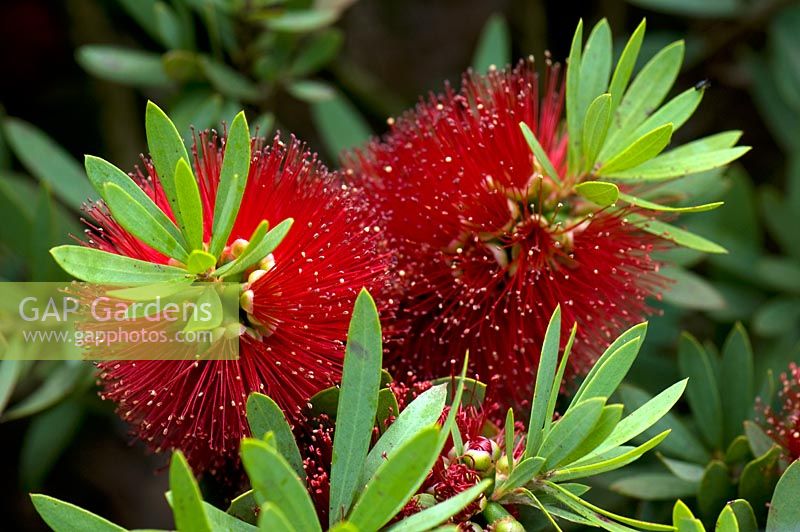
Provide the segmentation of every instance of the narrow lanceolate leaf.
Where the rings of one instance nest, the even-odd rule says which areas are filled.
[[[246,248],[236,260],[222,267],[217,270],[217,275],[221,277],[225,277],[238,274],[245,271],[277,248],[289,231],[294,221],[291,217],[280,223],[267,233],[264,234],[260,232],[261,225],[257,229],[253,237]]]
[[[582,443],[590,433],[600,417],[606,398],[597,397],[583,401],[572,408],[558,421],[554,424],[542,443],[538,454],[546,459],[544,470],[549,470],[557,465]]]
[[[586,181],[575,186],[575,190],[582,196],[592,202],[602,207],[606,207],[612,205],[616,202],[620,195],[618,186],[612,183],[599,181]]]
[[[456,423],[456,415],[460,406],[461,406],[465,380],[469,359],[469,351],[467,351],[463,362],[462,369],[457,381],[450,406],[450,410],[440,433],[440,437],[437,449],[437,452],[441,453],[451,433],[457,433],[458,429]],[[454,437],[454,444],[457,443]]]
[[[547,433],[551,426],[559,393],[571,352],[577,333],[577,322],[575,322],[572,328],[554,379],[554,385],[551,390],[544,419],[544,424],[543,433]]]
[[[540,456],[535,457],[526,458],[519,463],[510,474],[507,479],[495,492],[496,496],[504,493],[508,493],[518,487],[525,485],[535,477],[542,469],[545,463],[546,459]]]
[[[112,183],[119,186],[147,211],[149,215],[161,225],[176,240],[184,247],[185,243],[183,236],[173,222],[155,203],[134,180],[121,170],[112,164],[98,157],[87,155],[85,159],[85,167],[88,178],[97,192],[105,201],[105,184]]]
[[[281,509],[273,503],[268,502],[261,506],[258,519],[259,529],[263,532],[281,531],[290,532],[296,531],[296,529],[289,520]]]
[[[590,34],[582,54],[580,69],[580,79],[578,91],[579,120],[582,122],[589,106],[595,98],[607,91],[612,63],[612,40],[610,27],[605,17],[595,25]],[[583,145],[584,155],[586,147]]]
[[[241,446],[242,461],[252,484],[257,502],[261,504],[268,502],[273,503],[287,515],[291,517],[292,522],[298,530],[313,532],[321,530],[317,517],[316,511],[305,486],[289,464],[274,447],[263,441],[248,438],[243,440]]]
[[[91,188],[87,182],[79,165],[67,152],[42,132],[29,123],[13,118],[8,118],[3,122],[5,137],[9,145],[26,169],[39,180],[48,184],[52,189],[55,195],[75,210],[79,210],[84,201],[88,199],[91,194]]]
[[[659,106],[671,88],[678,74],[683,58],[684,44],[681,40],[664,48],[649,61],[638,74],[626,92],[619,105],[613,118],[609,134],[611,144],[615,140],[616,136],[636,128]],[[602,153],[601,158],[611,154]]]
[[[176,527],[179,532],[211,532],[211,526],[203,506],[203,501],[198,484],[186,460],[181,451],[175,451],[172,457],[169,476],[171,495],[171,501]]]
[[[336,431],[333,447],[330,488],[330,525],[334,524],[346,515],[357,492],[361,487],[359,482],[368,452],[377,406],[381,372],[382,350],[381,329],[377,310],[374,301],[366,290],[362,289],[356,301],[348,332],[341,388],[338,401]]]
[[[444,501],[410,516],[395,524],[387,528],[387,532],[424,532],[446,521],[457,514],[485,491],[491,484],[491,479],[485,479],[480,483]]]
[[[657,156],[670,142],[673,129],[672,124],[666,124],[651,131],[645,134],[640,137],[618,154],[611,155],[608,161],[601,166],[596,175],[606,176],[621,172],[630,168],[634,168]]]
[[[566,457],[558,465],[572,463],[585,457],[601,444],[613,431],[621,419],[624,407],[620,404],[604,405],[600,417],[587,437]]]
[[[590,104],[585,117],[583,132],[583,150],[585,161],[584,170],[590,173],[604,144],[611,119],[611,95],[606,93],[599,96]]]
[[[531,412],[529,420],[525,457],[535,457],[542,441],[542,434],[541,429],[545,426],[548,401],[554,386],[559,386],[560,383],[554,384],[554,377],[558,360],[558,353],[560,345],[561,315],[561,309],[559,304],[552,315],[546,331],[542,346],[540,359],[531,406]]]
[[[514,413],[512,408],[509,408],[505,419],[504,428],[504,450],[507,458],[509,470],[513,470],[514,465],[514,452],[515,434],[514,425],[515,427],[514,418]],[[2,392],[2,388],[0,388],[0,395]]]
[[[679,366],[683,375],[689,378],[687,389],[687,398],[698,427],[699,431],[711,448],[718,449],[722,447],[722,422],[723,410],[715,373],[709,353],[689,333],[683,333],[679,343],[678,358]]]
[[[104,194],[108,206],[115,220],[126,230],[154,249],[169,257],[174,258],[181,262],[185,262],[188,256],[186,251],[177,240],[173,238],[167,230],[151,217],[145,208],[136,201],[118,185],[111,183],[107,183],[104,188]]]
[[[687,380],[685,379],[674,384],[654,397],[638,408],[618,423],[611,434],[595,449],[587,457],[598,455],[625,443],[638,436],[658,422],[664,415],[668,413],[681,396],[686,387]]]
[[[273,432],[278,451],[292,467],[299,478],[304,479],[305,475],[302,459],[290,426],[279,406],[268,396],[257,393],[251,393],[247,400],[246,407],[248,423],[253,437],[262,438],[269,432]]]
[[[715,209],[723,205],[725,202],[714,202],[702,205],[681,207],[673,207],[663,205],[639,198],[624,193],[620,193],[619,198],[629,204],[637,206],[649,210],[667,212],[678,212],[682,213],[697,212],[703,212]]]
[[[420,431],[403,445],[379,467],[372,479],[368,482],[361,495],[354,505],[348,520],[360,530],[378,530],[400,511],[409,499],[421,486],[438,457],[437,445],[439,438],[439,429],[434,425]]]
[[[672,179],[683,176],[707,171],[724,166],[739,158],[749,151],[750,147],[745,146],[716,150],[694,155],[676,153],[687,146],[683,146],[664,154],[636,167],[625,170],[608,172],[604,177],[616,179],[637,180],[645,180],[650,181]]]
[[[710,253],[723,254],[728,252],[725,248],[705,238],[685,230],[658,220],[649,219],[640,215],[632,214],[626,217],[633,223],[645,231],[670,241],[687,248]]]
[[[570,52],[567,62],[566,87],[566,105],[568,140],[568,168],[570,176],[575,174],[581,160],[582,116],[579,106],[580,74],[582,46],[583,40],[583,22],[581,18],[578,24],[571,45]]]
[[[721,398],[725,398],[725,406],[723,414],[723,426],[724,442],[729,443],[744,431],[743,422],[751,417],[754,398],[754,373],[752,348],[747,333],[741,324],[736,324],[728,336],[723,347],[720,368],[719,389]]]
[[[544,150],[527,124],[521,121],[519,125],[522,131],[524,137],[534,155],[535,159],[542,167],[546,175],[556,183],[561,185],[561,181],[555,168]]]
[[[82,246],[65,245],[56,247],[50,250],[51,254],[56,262],[70,275],[80,280],[93,283],[153,283],[178,280],[187,278],[189,274],[186,270],[170,266],[152,263]]]
[[[670,431],[666,430],[638,447],[626,451],[626,452],[612,456],[607,459],[581,465],[556,470],[551,478],[552,482],[561,482],[574,479],[597,475],[620,468],[631,463],[656,446],[668,436]]]
[[[622,381],[632,365],[638,354],[641,343],[641,338],[634,338],[604,356],[595,364],[597,369],[591,377],[586,379],[586,385],[582,389],[580,400],[584,400],[595,397],[609,397],[617,388]]]
[[[180,159],[175,170],[175,182],[178,210],[180,215],[176,217],[181,225],[181,230],[191,250],[202,250],[204,232],[202,203],[197,182],[186,160]]]
[[[365,484],[383,462],[394,453],[397,448],[411,438],[422,429],[433,424],[439,419],[444,408],[447,395],[447,383],[432,387],[421,394],[403,410],[370,451],[365,462],[362,477],[362,484]]]
[[[216,258],[212,255],[204,251],[195,248],[189,255],[186,262],[186,268],[188,272],[195,274],[200,274],[206,272],[216,264]]]
[[[215,203],[211,242],[209,248],[209,252],[216,256],[220,255],[228,239],[236,218],[242,199],[247,181],[251,159],[250,133],[244,113],[240,112],[233,120],[228,134]]]
[[[56,532],[71,532],[75,531],[98,532],[125,532],[125,529],[103,518],[72,504],[41,494],[31,494],[31,500],[36,510],[49,527]]]
[[[178,217],[177,197],[174,176],[174,172],[180,159],[184,159],[188,164],[190,160],[188,153],[181,137],[175,126],[166,114],[152,101],[148,101],[145,117],[145,126],[149,151],[161,184],[173,213]]]
[[[503,16],[499,13],[495,13],[488,19],[483,28],[473,59],[472,66],[475,71],[481,73],[485,73],[492,65],[501,68],[510,63],[511,59],[511,41],[508,26]]]
[[[590,397],[585,395],[587,389],[595,380],[599,378],[598,375],[609,360],[619,356],[617,353],[622,347],[634,340],[638,340],[637,352],[645,338],[647,327],[647,323],[643,322],[632,327],[623,333],[610,344],[586,376],[574,396],[571,404],[576,405],[580,400]],[[621,360],[619,358],[610,366],[617,367]],[[606,379],[608,375],[608,369],[605,369],[605,375],[602,380]],[[605,385],[601,386],[598,385],[594,390],[605,388]],[[603,396],[610,396],[613,390]]]
[[[646,21],[643,19],[628,41],[621,55],[613,74],[609,87],[609,91],[611,98],[612,113],[616,110],[622,99],[635,66],[645,33]]]

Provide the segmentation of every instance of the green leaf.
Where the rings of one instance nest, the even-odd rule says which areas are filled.
[[[300,50],[291,67],[290,72],[294,77],[301,77],[311,74],[324,66],[336,57],[340,50],[344,40],[343,32],[336,28],[329,28],[310,37],[307,44]]]
[[[610,487],[611,490],[626,496],[642,500],[654,501],[663,500],[673,500],[679,497],[693,496],[698,485],[678,478],[666,473],[644,473],[625,477],[612,483]]]
[[[268,502],[261,506],[258,523],[260,530],[264,532],[279,531],[294,532],[296,529],[287,518],[277,505]]]
[[[187,271],[194,274],[200,274],[205,272],[214,267],[216,263],[216,258],[212,255],[199,249],[195,249],[188,256],[186,264]]]
[[[444,522],[460,512],[487,489],[491,484],[491,479],[485,479],[480,483],[471,487],[444,501],[410,516],[386,528],[387,532],[423,532]]]
[[[31,500],[36,510],[42,518],[54,532],[125,532],[125,529],[103,518],[76,506],[45,495],[37,494],[31,494]]]
[[[393,419],[399,414],[399,407],[397,399],[392,390],[388,388],[381,388],[378,394],[378,402],[375,425],[379,432],[379,434],[383,434],[388,428],[389,419]]]
[[[546,153],[527,124],[521,121],[519,125],[526,141],[535,157],[535,162],[539,163],[547,176],[551,178],[555,183],[560,185],[561,181],[552,163],[549,159]]]
[[[675,266],[666,266],[659,271],[665,277],[672,281],[663,295],[663,300],[677,306],[690,309],[709,310],[720,310],[725,308],[727,304],[724,296],[708,281],[703,277],[691,271]]]
[[[473,57],[472,66],[473,70],[479,73],[486,73],[491,66],[502,68],[511,62],[511,41],[509,29],[505,19],[501,13],[494,13],[489,17],[484,25]]]
[[[603,406],[600,417],[587,437],[561,462],[565,464],[570,464],[587,456],[610,436],[622,417],[624,405],[618,404]]]
[[[604,397],[594,397],[581,402],[569,409],[563,417],[554,423],[550,431],[545,437],[538,454],[546,459],[544,469],[549,470],[559,465],[589,436],[600,417],[606,400]]]
[[[243,75],[237,70],[232,68],[226,64],[207,57],[201,57],[200,62],[203,72],[213,87],[222,94],[233,99],[248,102],[258,101],[264,97],[265,93],[258,85]]]
[[[257,517],[256,513],[260,507],[256,501],[254,491],[251,489],[235,497],[231,502],[226,513],[243,522],[253,525],[257,524]]]
[[[553,382],[553,386],[551,390],[544,419],[544,425],[543,433],[549,431],[554,416],[556,405],[568,362],[577,332],[577,322],[574,322],[571,330],[570,335],[566,344]]]
[[[41,131],[32,125],[16,118],[6,118],[3,123],[5,135],[9,145],[24,167],[35,177],[50,186],[56,196],[75,210],[79,210],[84,202],[92,195],[92,191],[79,165],[67,152]]]
[[[753,456],[758,457],[763,455],[773,447],[774,441],[756,424],[752,420],[747,420],[743,422],[744,427],[744,431]]]
[[[333,447],[333,456],[330,485],[330,525],[334,524],[346,515],[357,492],[360,488],[359,483],[369,448],[372,430],[376,414],[381,372],[382,350],[381,331],[377,308],[372,298],[366,290],[362,289],[356,301],[348,332],[341,388],[338,401],[336,431]]]
[[[421,486],[438,456],[439,429],[434,425],[420,431],[396,450],[377,470],[354,505],[348,520],[360,530],[378,530],[396,515]]]
[[[738,527],[740,532],[757,532],[758,528],[755,516],[752,508],[746,500],[742,499],[737,499],[728,503],[727,507],[731,509],[735,515]]]
[[[592,101],[587,110],[583,130],[583,146],[585,161],[585,170],[591,172],[605,141],[611,118],[611,109],[612,103],[610,94],[602,94]]]
[[[796,461],[789,466],[776,485],[770,506],[766,528],[767,532],[777,532],[795,530],[800,520],[800,507],[797,503],[797,495],[800,491],[800,462]]]
[[[496,489],[493,495],[496,501],[500,496],[526,484],[534,478],[542,469],[546,461],[544,457],[539,456],[522,459],[511,472],[505,482]]]
[[[170,218],[164,213],[138,184],[121,170],[112,164],[98,157],[87,155],[85,159],[85,167],[88,178],[97,192],[105,201],[105,184],[112,183],[117,185],[133,198],[135,202],[142,206],[153,219],[160,225],[177,241],[183,246],[185,242],[183,236]]]
[[[505,420],[503,427],[504,439],[504,449],[508,464],[509,470],[513,470],[514,464],[515,425],[513,408],[509,408]],[[3,410],[0,407],[0,412]]]
[[[443,411],[447,395],[447,384],[440,384],[429,389],[422,393],[403,410],[370,451],[364,463],[361,479],[364,485],[387,457],[391,457],[397,448],[403,444],[424,428],[438,421]]]
[[[566,87],[566,107],[568,142],[568,170],[570,175],[574,175],[580,163],[581,157],[581,147],[582,133],[581,128],[583,121],[583,113],[579,106],[580,88],[580,71],[583,36],[583,22],[580,18],[572,40],[569,56],[567,60]]]
[[[163,254],[185,263],[188,257],[187,252],[175,238],[155,219],[149,214],[146,208],[138,203],[120,187],[113,183],[107,183],[104,187],[104,196],[108,206],[115,220],[125,229],[149,246]]]
[[[612,433],[588,456],[595,456],[625,443],[638,436],[658,422],[664,415],[668,413],[681,396],[686,387],[687,379],[674,384],[643,404],[617,424]]]
[[[669,458],[657,453],[658,457],[671,473],[677,477],[683,480],[694,483],[699,484],[704,475],[705,469],[702,465]]]
[[[159,54],[115,46],[101,45],[85,45],[78,48],[76,52],[76,60],[81,67],[91,74],[99,78],[116,83],[143,87],[158,86],[167,86],[171,83],[164,69],[161,57]]]
[[[698,507],[702,515],[710,519],[717,516],[728,500],[732,499],[735,495],[735,490],[730,477],[729,467],[719,460],[712,460],[706,467],[697,492]]]
[[[254,232],[247,246],[240,256],[234,261],[223,266],[215,271],[219,277],[228,277],[232,275],[236,275],[245,271],[276,249],[281,243],[292,226],[294,221],[291,217],[280,223],[271,230],[265,234],[268,224],[264,221],[260,224]]]
[[[635,214],[630,214],[627,218],[643,230],[684,247],[708,253],[724,254],[728,251],[718,244],[693,233],[658,220],[648,218]]]
[[[606,173],[604,177],[616,179],[655,180],[673,179],[678,177],[710,170],[724,166],[739,158],[749,151],[751,147],[739,147],[716,150],[694,155],[675,153],[690,145],[688,144],[630,169]]]
[[[694,337],[687,333],[683,333],[679,341],[678,356],[679,367],[683,375],[689,378],[687,389],[687,399],[697,423],[698,428],[702,436],[712,449],[719,449],[723,448],[722,428],[723,418],[722,405],[716,377],[710,356]]]
[[[644,8],[691,17],[708,17],[712,18],[733,16],[741,10],[743,3],[739,0],[705,0],[702,2],[697,2],[693,0],[630,0],[630,2]]]
[[[643,322],[630,328],[623,333],[610,344],[588,373],[573,397],[571,404],[576,404],[585,397],[586,390],[592,384],[594,391],[607,390],[616,379],[615,371],[624,369],[627,373],[626,365],[632,349],[635,351],[634,358],[644,340],[647,329],[647,322]],[[637,340],[638,344],[634,347],[628,347],[623,352],[619,350],[633,340]],[[613,389],[602,395],[606,397],[611,395],[618,384],[615,384]],[[600,378],[598,375],[604,366],[603,374]],[[593,384],[595,379],[599,379],[598,384]]]
[[[322,81],[306,79],[302,80],[293,81],[286,86],[287,92],[299,100],[312,104],[333,99],[336,95],[335,89],[329,84]]]
[[[610,455],[606,458],[593,461],[579,462],[578,464],[555,471],[551,478],[555,482],[561,482],[574,479],[597,475],[620,468],[631,463],[640,457],[645,453],[658,445],[669,435],[670,431],[666,430],[639,446],[617,454]],[[594,402],[598,398],[589,400]]]
[[[189,466],[183,454],[179,449],[173,452],[170,466],[169,477],[170,487],[172,494],[172,506],[176,527],[179,532],[211,532],[211,525],[205,511],[199,487]]]
[[[585,48],[582,53],[580,68],[580,77],[578,91],[578,105],[579,119],[582,123],[587,110],[595,98],[606,92],[611,74],[612,58],[612,42],[611,31],[607,21],[604,17],[594,27],[587,40]],[[582,148],[586,156],[586,148],[585,144]]]
[[[626,44],[615,69],[609,87],[609,92],[611,96],[611,109],[612,113],[616,110],[622,99],[635,66],[645,33],[646,25],[646,20],[643,19]]]
[[[739,528],[736,516],[733,511],[729,506],[725,506],[723,510],[720,514],[716,524],[715,530],[721,532],[739,532]]]
[[[19,360],[6,359],[0,361],[0,415],[2,415],[12,395],[23,368],[23,363]],[[9,348],[10,352],[13,348]]]
[[[725,451],[724,461],[729,465],[733,465],[739,462],[746,460],[752,456],[748,440],[746,436],[742,434],[735,436]]]
[[[175,182],[178,210],[181,214],[175,217],[181,222],[181,230],[189,246],[188,250],[203,250],[204,227],[203,220],[203,209],[198,184],[186,160],[180,158],[175,171]]]
[[[619,198],[628,203],[645,209],[664,212],[678,212],[682,213],[703,212],[715,209],[723,205],[725,203],[721,201],[696,206],[676,207],[667,206],[663,205],[639,198],[624,193],[620,193]]]
[[[622,135],[638,127],[661,103],[671,88],[678,74],[683,59],[684,49],[684,41],[678,41],[666,47],[657,54],[643,67],[629,87],[621,101],[612,122],[609,132],[609,141],[607,145],[612,146],[618,135]],[[601,152],[601,159],[605,159],[609,154]]]
[[[242,440],[241,449],[242,460],[249,477],[255,493],[256,501],[260,504],[267,502],[273,503],[287,515],[291,516],[292,522],[298,530],[313,532],[322,530],[317,519],[316,511],[305,486],[287,461],[280,455],[278,451],[263,441],[247,438]]]
[[[172,212],[179,220],[179,210],[177,204],[177,196],[174,172],[180,159],[184,159],[187,163],[191,161],[181,136],[168,116],[152,101],[148,101],[145,116],[145,126],[148,146],[158,177],[170,206]]]
[[[600,181],[586,181],[576,185],[575,190],[582,196],[592,202],[602,207],[613,205],[619,197],[619,189],[616,184]]]
[[[234,119],[228,133],[215,204],[211,240],[209,247],[209,252],[216,257],[220,256],[228,240],[239,210],[249,173],[251,158],[251,139],[246,119],[242,111]]]
[[[763,522],[766,512],[766,506],[775,488],[780,476],[779,465],[779,460],[783,451],[779,446],[775,445],[771,450],[750,462],[745,466],[739,478],[739,486],[738,493],[739,497],[748,501],[752,506],[757,518],[758,522]]]
[[[338,17],[338,12],[333,9],[318,9],[309,10],[298,10],[286,11],[280,15],[266,20],[266,24],[269,29],[276,31],[291,33],[304,33],[314,31],[325,27],[335,22]]]
[[[179,20],[174,10],[163,2],[159,1],[154,4],[155,22],[162,40],[169,48],[174,49],[182,47],[182,31]]]
[[[51,253],[56,262],[70,275],[83,281],[94,283],[153,283],[183,279],[188,276],[187,271],[179,268],[143,261],[82,246],[65,245],[51,249]]]
[[[646,428],[642,435],[648,438],[664,430],[671,430],[670,438],[666,440],[662,446],[662,451],[669,455],[697,463],[704,464],[711,458],[703,445],[694,435],[666,406],[671,401],[676,402],[688,382],[684,380],[674,385],[657,396],[663,402],[655,403],[649,394],[635,387],[625,384],[620,387],[622,399],[627,408],[637,408],[635,412],[620,422],[620,432],[629,425],[628,419],[631,418],[630,424],[631,432],[633,427],[639,428],[639,421],[646,425],[650,423],[652,428]],[[650,411],[644,409],[642,405],[649,405],[653,401],[653,416],[655,420],[649,417]],[[643,410],[640,418],[638,410]],[[634,413],[637,417],[634,423]],[[656,404],[660,409],[655,409]],[[648,422],[644,423],[645,418]]]
[[[533,457],[537,455],[543,439],[542,428],[549,426],[550,420],[546,419],[547,408],[553,387],[561,385],[553,383],[558,361],[558,353],[560,345],[561,317],[561,309],[559,304],[554,311],[551,317],[543,340],[533,396],[531,403],[531,412],[528,425],[528,436],[526,444],[525,457]]]
[[[597,175],[606,176],[614,175],[630,168],[636,167],[658,155],[670,142],[673,129],[673,125],[669,123],[654,129],[640,137],[622,151],[611,156],[607,162],[603,164],[597,172]]]
[[[52,408],[34,417],[27,429],[22,443],[19,461],[19,472],[23,490],[28,491],[39,489],[48,474],[77,433],[84,418],[84,408],[75,399],[64,401]]]
[[[744,432],[743,422],[752,416],[754,397],[754,373],[752,349],[746,332],[741,324],[736,324],[728,336],[723,346],[719,380],[719,390],[723,405],[723,439],[726,444]]]
[[[311,114],[315,125],[331,157],[338,157],[342,152],[356,147],[367,141],[372,135],[372,130],[364,118],[352,103],[342,94],[337,92],[333,98],[316,101],[311,104]]]
[[[300,479],[304,479],[306,474],[303,465],[303,461],[290,426],[281,409],[270,397],[259,393],[252,393],[248,396],[246,407],[248,423],[253,437],[261,439],[269,432],[274,433],[277,450],[286,459]]]

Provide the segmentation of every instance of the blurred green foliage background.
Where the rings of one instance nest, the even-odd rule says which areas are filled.
[[[449,79],[454,85],[470,65],[481,70],[529,55],[564,60],[578,16],[590,24],[607,16],[620,46],[644,16],[649,29],[639,65],[669,41],[686,39],[687,57],[676,91],[707,80],[711,86],[697,114],[680,132],[677,143],[727,129],[744,130],[742,142],[755,148],[720,180],[704,174],[697,175],[695,201],[725,200],[727,205],[715,212],[681,218],[687,227],[726,246],[731,254],[709,257],[686,250],[670,252],[667,259],[679,265],[664,272],[677,281],[658,306],[643,355],[637,363],[627,403],[641,393],[661,389],[686,372],[677,357],[680,331],[691,330],[712,357],[737,321],[747,330],[754,349],[754,394],[800,353],[800,3],[783,0],[610,0],[573,2],[532,0],[5,0],[0,6],[0,236],[0,276],[5,280],[58,280],[64,278],[46,251],[82,232],[78,207],[92,193],[80,163],[83,153],[98,154],[122,168],[133,169],[145,147],[142,115],[147,98],[164,107],[190,142],[190,128],[219,127],[243,107],[261,135],[292,132],[309,143],[333,167],[339,152],[385,130],[387,117],[395,116]],[[0,474],[4,479],[0,513],[15,531],[42,529],[25,493],[40,488],[130,527],[170,526],[168,509],[161,497],[167,479],[155,471],[166,462],[130,445],[125,428],[93,392],[92,366],[73,362],[5,363],[0,364]],[[626,513],[658,518],[665,505],[637,502],[618,494],[642,489],[635,483],[600,493]],[[699,488],[683,478],[668,495],[688,497]],[[641,474],[666,473],[663,463],[643,464]],[[697,421],[684,405],[687,431],[697,431]],[[696,458],[700,471],[720,450]]]

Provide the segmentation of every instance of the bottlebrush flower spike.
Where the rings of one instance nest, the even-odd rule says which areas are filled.
[[[562,305],[565,327],[577,321],[582,324],[571,361],[571,374],[584,373],[612,338],[651,311],[645,299],[657,295],[668,285],[651,253],[675,243],[711,252],[725,252],[718,245],[663,222],[663,213],[708,210],[721,204],[671,208],[654,202],[652,198],[672,199],[657,189],[663,182],[721,166],[742,155],[747,148],[732,148],[740,134],[734,131],[702,139],[660,155],[677,127],[687,120],[702,98],[703,88],[691,88],[659,107],[675,80],[682,60],[683,43],[677,42],[658,53],[627,87],[644,34],[644,22],[633,34],[611,78],[611,34],[603,20],[593,29],[582,60],[582,23],[575,35],[566,78],[548,58],[543,81],[538,77],[531,60],[505,70],[491,69],[485,77],[467,72],[459,92],[447,85],[443,94],[433,95],[397,120],[390,120],[390,133],[344,158],[349,178],[368,189],[377,209],[390,215],[386,235],[398,250],[398,270],[407,291],[397,317],[413,331],[392,353],[398,375],[411,368],[425,378],[448,372],[451,358],[468,350],[478,377],[491,380],[494,392],[507,403],[527,401],[547,321],[557,304]]]
[[[359,290],[366,285],[379,293],[387,279],[388,255],[382,250],[380,224],[359,190],[344,185],[337,174],[328,172],[299,141],[251,139],[243,115],[238,115],[224,139],[212,131],[199,134],[195,139],[191,161],[197,181],[188,165],[188,155],[172,123],[154,104],[148,104],[147,131],[152,156],[131,178],[99,158],[87,158],[87,172],[105,199],[111,177],[132,192],[127,202],[142,205],[180,244],[171,257],[143,236],[142,227],[122,223],[104,200],[88,206],[88,238],[83,247],[69,246],[53,249],[56,260],[73,276],[92,283],[135,282],[138,271],[206,281],[224,280],[241,283],[240,320],[225,331],[239,343],[239,360],[150,360],[101,362],[99,376],[102,398],[116,402],[122,418],[132,424],[139,438],[156,451],[182,449],[196,472],[216,469],[236,457],[241,439],[248,434],[244,403],[251,392],[268,393],[293,419],[312,394],[339,381],[350,310]],[[199,219],[185,216],[185,194],[173,202],[178,186],[190,191],[195,182]],[[120,271],[101,267],[108,260],[119,261]]]
[[[781,388],[778,392],[779,407],[775,410],[770,406],[764,407],[758,399],[756,406],[762,410],[763,416],[761,423],[767,435],[784,448],[791,460],[800,459],[800,367],[793,361],[789,366],[788,371],[780,374]]]

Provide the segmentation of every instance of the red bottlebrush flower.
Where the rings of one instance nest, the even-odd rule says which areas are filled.
[[[800,459],[800,367],[794,362],[789,365],[789,371],[780,375],[782,387],[778,394],[780,406],[777,411],[770,406],[764,407],[758,399],[756,407],[763,407],[763,417],[761,423],[768,436],[785,449],[791,460]]]
[[[600,210],[578,196],[569,182],[558,189],[542,172],[517,124],[524,121],[534,133],[560,175],[565,173],[567,140],[560,127],[564,95],[559,65],[548,65],[541,95],[538,77],[531,64],[522,63],[513,69],[490,71],[485,77],[467,73],[458,92],[448,86],[391,124],[389,134],[345,158],[348,176],[371,192],[370,199],[381,212],[388,213],[387,236],[399,251],[397,270],[407,290],[397,316],[412,332],[390,353],[398,376],[410,367],[429,379],[449,370],[452,358],[462,357],[469,348],[471,364],[479,377],[490,380],[496,396],[505,404],[524,404],[529,400],[543,336],[554,308],[561,303],[565,330],[578,320],[580,327],[571,358],[571,375],[584,373],[614,337],[649,312],[645,299],[657,292],[663,283],[650,253],[659,239],[625,222],[625,211]]]
[[[253,141],[249,178],[229,243],[235,249],[237,239],[248,238],[263,218],[273,225],[291,216],[295,223],[279,247],[261,263],[258,279],[251,276],[252,308],[246,308],[248,331],[240,335],[240,358],[236,361],[145,361],[100,363],[101,397],[116,402],[121,417],[132,424],[138,436],[154,450],[182,449],[196,472],[211,471],[236,458],[240,439],[249,434],[244,407],[248,394],[257,391],[268,394],[294,419],[311,395],[339,380],[350,311],[358,291],[364,286],[379,294],[386,284],[390,258],[382,249],[381,222],[365,202],[363,192],[343,184],[337,174],[330,173],[293,137],[287,145],[276,137],[270,146],[262,138]],[[167,258],[136,239],[115,222],[102,202],[87,207],[87,213],[96,225],[90,225],[88,246],[156,263],[167,263]],[[205,214],[205,241],[210,240],[213,208],[221,169],[224,141],[215,134],[204,133],[194,142],[194,164]],[[165,212],[170,212],[161,184],[149,159],[144,160],[145,172],[139,171],[133,177]]]

